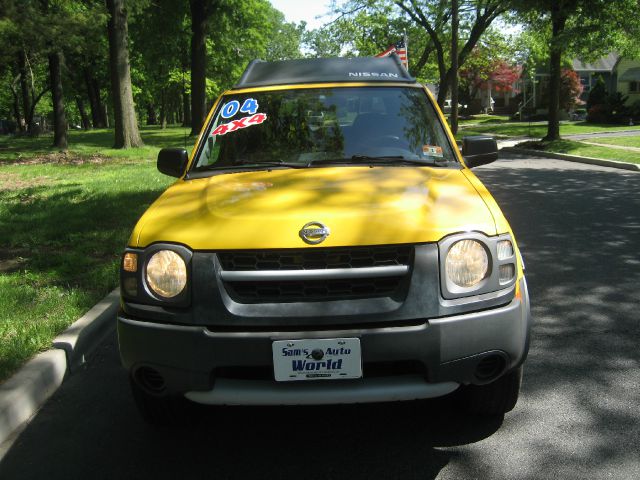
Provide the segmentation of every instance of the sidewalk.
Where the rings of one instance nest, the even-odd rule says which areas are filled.
[[[583,143],[589,145],[624,150],[632,152],[640,152],[640,148],[636,147],[627,146],[611,144],[598,143],[596,142],[583,141],[580,143]]]
[[[589,164],[604,166],[632,171],[640,171],[640,164],[599,158],[552,152],[517,147],[518,144],[526,141],[537,140],[537,138],[525,137],[513,137],[508,139],[502,138],[496,138],[497,145],[499,150],[504,150],[512,153],[558,159],[575,162]],[[640,130],[629,130],[625,131],[608,132],[608,135],[602,135],[602,132],[597,133],[574,135],[567,135],[562,137],[563,139],[578,140],[577,137],[584,138],[588,138],[596,136],[607,136],[611,137],[622,136],[640,136]],[[640,148],[616,145],[604,144],[594,142],[582,141],[583,144],[629,151],[630,152],[635,152],[640,154]]]

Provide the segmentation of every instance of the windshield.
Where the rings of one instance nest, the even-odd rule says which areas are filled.
[[[223,97],[205,136],[205,141],[191,170],[198,171],[267,165],[299,168],[316,165],[371,163],[388,164],[446,165],[457,162],[436,112],[422,89],[402,87],[345,87],[257,92]]]

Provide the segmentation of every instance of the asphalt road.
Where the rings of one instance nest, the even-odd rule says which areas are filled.
[[[447,399],[392,404],[291,408],[217,408],[203,412],[197,428],[155,430],[140,421],[129,393],[125,374],[119,365],[113,336],[97,350],[84,370],[70,377],[28,426],[0,463],[0,479],[170,479],[283,478],[312,479],[565,479],[640,479],[640,226],[640,174],[606,168],[552,160],[510,158],[476,170],[506,212],[518,239],[526,261],[535,324],[520,402],[504,419],[487,420],[458,414]]]

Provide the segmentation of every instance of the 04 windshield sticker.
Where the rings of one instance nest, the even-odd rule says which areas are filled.
[[[222,118],[228,119],[236,115],[238,112],[247,114],[252,115],[256,114],[258,107],[258,102],[253,98],[247,98],[242,104],[241,106],[239,100],[233,100],[228,102],[223,106],[221,110],[221,114]]]
[[[253,98],[246,98],[242,104],[237,100],[232,100],[223,105],[220,111],[220,118],[229,119],[240,113],[245,113],[249,115],[219,125],[211,132],[211,136],[221,135],[263,123],[267,118],[266,113],[256,113],[259,106],[257,101]]]

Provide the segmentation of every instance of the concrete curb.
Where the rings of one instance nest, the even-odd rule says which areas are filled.
[[[117,289],[108,295],[54,340],[53,349],[40,354],[28,362],[17,372],[0,386],[0,445],[34,415],[63,382],[67,372],[71,372],[84,361],[85,355],[95,348],[115,326],[115,319],[119,298],[119,290]]]
[[[600,159],[591,157],[585,157],[567,154],[520,148],[516,147],[504,147],[500,150],[513,153],[551,158],[580,163],[596,165],[632,171],[640,171],[640,165],[636,164],[611,160]]]
[[[67,361],[67,366],[71,373],[79,366],[84,363],[85,354],[89,353],[99,344],[115,325],[115,320],[119,302],[119,289],[116,289],[105,297],[57,337],[53,341],[53,348],[65,350]]]

